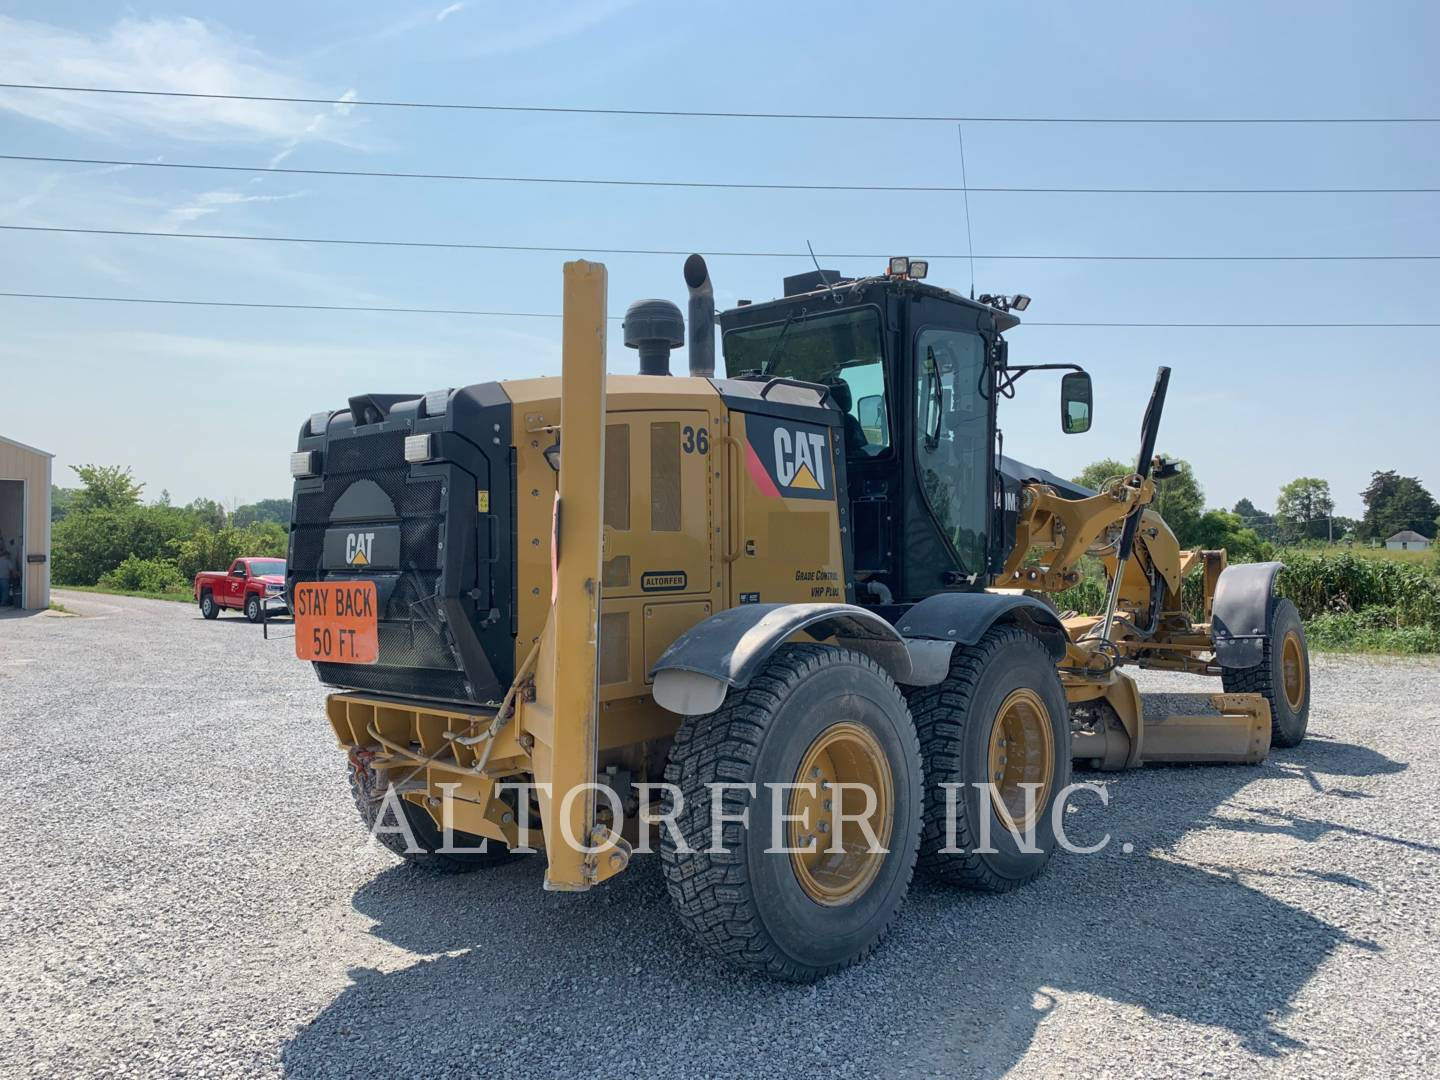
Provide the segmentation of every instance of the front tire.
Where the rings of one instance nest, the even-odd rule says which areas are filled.
[[[918,743],[904,698],[884,670],[860,652],[820,645],[783,645],[746,688],[732,690],[716,713],[686,718],[674,740],[665,777],[683,799],[676,820],[683,845],[669,828],[662,830],[661,861],[670,897],[681,922],[705,949],[730,963],[790,981],[810,982],[865,957],[888,933],[907,894],[916,856],[923,792]],[[719,836],[721,850],[712,851],[711,784],[731,785],[715,796],[726,815],[748,813],[748,826],[726,821]],[[871,843],[863,827],[846,815],[863,817],[878,844]],[[667,792],[665,813],[676,814],[674,794]],[[802,816],[799,822],[779,820],[777,813]],[[754,798],[734,785],[755,784]]]
[[[1275,602],[1264,642],[1261,664],[1251,668],[1223,670],[1222,685],[1226,693],[1257,693],[1264,697],[1270,706],[1272,719],[1272,747],[1291,748],[1301,745],[1307,730],[1310,705],[1310,670],[1308,648],[1303,623],[1293,602],[1285,597]]]
[[[206,591],[202,593],[199,603],[199,606],[203,617],[208,620],[213,620],[217,618],[220,613],[219,607],[210,591]]]
[[[261,621],[261,602],[258,596],[252,594],[245,600],[244,612],[246,619],[253,624]]]
[[[1005,892],[1029,881],[1045,869],[1056,843],[1052,812],[1057,797],[1070,783],[1071,763],[1068,707],[1053,659],[1038,638],[1013,626],[995,626],[975,646],[955,645],[947,678],[938,685],[909,690],[907,696],[919,736],[926,777],[924,824],[919,860],[920,869],[932,878],[984,891]],[[1011,830],[1027,837],[1033,823],[1034,841],[1026,852]],[[1033,805],[1026,802],[1025,784],[1036,784]],[[947,785],[954,785],[953,833],[950,828],[951,798]]]

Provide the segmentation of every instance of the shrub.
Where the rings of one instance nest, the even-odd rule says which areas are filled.
[[[178,571],[185,580],[190,581],[202,570],[222,570],[228,568],[235,558],[246,556],[264,556],[285,557],[287,549],[287,534],[283,526],[271,522],[252,524],[242,529],[227,527],[216,529],[202,527],[178,545],[176,561]]]
[[[1416,626],[1399,628],[1383,624],[1389,621],[1384,609],[1371,608],[1357,613],[1326,613],[1307,622],[1307,635],[1312,646],[1319,649],[1410,654],[1440,653],[1440,628]]]
[[[145,559],[129,556],[114,569],[101,576],[99,583],[102,587],[119,591],[152,592],[180,592],[185,590],[188,583],[180,574],[173,562],[165,559]]]

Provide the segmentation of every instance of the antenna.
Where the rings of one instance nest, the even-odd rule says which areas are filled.
[[[833,295],[834,291],[833,287],[828,281],[824,272],[821,268],[812,246],[807,238],[806,242],[808,250],[814,263],[821,282],[826,288],[829,294]]]
[[[973,242],[968,195],[968,179],[966,173],[966,168],[963,135],[963,124],[957,124],[957,132],[959,136],[960,160],[962,172],[962,190],[963,194],[967,235],[967,248],[969,257],[970,275],[970,299],[975,299]]]

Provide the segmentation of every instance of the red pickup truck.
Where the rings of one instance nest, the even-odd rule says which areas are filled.
[[[282,558],[237,558],[227,571],[201,571],[194,580],[194,595],[205,619],[217,618],[222,608],[242,609],[249,622],[260,622],[268,599],[269,614],[285,611],[284,595],[286,564]]]

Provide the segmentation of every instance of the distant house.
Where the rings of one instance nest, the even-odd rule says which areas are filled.
[[[1386,549],[1397,550],[1425,550],[1431,548],[1433,541],[1412,530],[1402,530],[1388,538],[1385,543]]]

